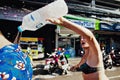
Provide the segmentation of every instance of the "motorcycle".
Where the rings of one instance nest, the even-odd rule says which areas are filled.
[[[110,54],[106,54],[105,50],[103,48],[102,52],[103,58],[104,69],[108,69],[106,68],[111,69],[113,67],[112,60]]]
[[[112,59],[112,62],[114,66],[120,65],[120,54],[119,50],[115,49],[117,50],[113,51],[115,52],[110,54]]]
[[[113,67],[112,64],[112,60],[110,55],[108,54],[109,55],[105,55],[103,58],[104,68],[107,69],[107,68],[110,69]]]
[[[69,66],[67,57],[63,54],[65,53],[63,53],[61,54],[59,59],[61,64],[62,74],[66,74],[65,75],[69,72],[67,71]]]
[[[57,58],[56,54],[46,54],[49,56],[45,61],[44,71],[45,70],[47,70],[51,75],[54,71],[55,73],[55,71],[58,67],[58,56]]]
[[[67,70],[69,65],[68,64],[68,60],[66,56],[65,57],[64,52],[59,52],[61,53],[55,52],[51,54],[48,54],[49,56],[50,57],[46,59],[45,62],[44,70],[46,70],[51,74],[55,72],[56,74],[56,72],[60,75],[65,74],[66,75],[67,74]]]

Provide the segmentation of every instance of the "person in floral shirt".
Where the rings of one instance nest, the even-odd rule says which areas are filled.
[[[6,38],[5,37],[5,36],[1,33],[5,31],[4,30],[1,26],[0,28],[0,80],[32,80],[32,76],[33,72],[31,63],[30,59],[27,55],[23,53],[19,45],[17,44],[15,44],[11,42]]]

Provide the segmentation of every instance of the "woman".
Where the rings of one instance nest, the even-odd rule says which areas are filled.
[[[0,80],[32,80],[32,73],[33,73],[31,65],[30,60],[27,55],[24,54],[21,50],[18,44],[15,44],[11,42],[6,38],[5,37],[3,34],[7,34],[5,30],[6,30],[6,28],[0,27]]]
[[[86,28],[71,22],[68,20],[62,17],[61,18],[55,19],[49,18],[51,19],[47,19],[47,21],[49,21],[54,24],[63,26],[72,30],[79,34],[81,37],[82,35],[81,40],[81,44],[84,49],[85,53],[84,56],[83,56],[81,61],[76,65],[71,68],[71,70],[75,70],[77,68],[81,66],[81,69],[83,73],[82,73],[84,80],[108,80],[108,79],[105,74],[104,69],[103,63],[102,54],[100,47],[96,39],[93,34],[90,30]]]

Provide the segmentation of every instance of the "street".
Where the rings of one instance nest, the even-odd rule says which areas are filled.
[[[45,60],[36,60],[38,61],[33,61],[33,79],[31,80],[62,80],[60,79],[65,80],[83,80],[82,76],[80,71],[74,72],[68,71],[68,73],[69,74],[65,75],[52,74],[52,75],[49,74],[45,71],[43,71],[43,67],[45,63]],[[111,69],[106,69],[105,72],[106,74],[109,78],[109,80],[120,80],[120,67],[118,66],[119,67],[114,67]],[[69,64],[72,65],[73,65],[77,64],[80,60],[80,58],[69,58],[71,59],[67,59],[69,60]]]

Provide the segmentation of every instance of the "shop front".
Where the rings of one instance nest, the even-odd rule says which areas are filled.
[[[120,38],[120,31],[119,33],[120,28],[118,23],[116,24],[117,23],[107,22],[101,22],[99,28],[100,26],[99,30],[96,30],[92,32],[95,34],[95,35],[97,39],[100,44],[101,49],[103,46],[104,48],[106,52],[106,53],[110,53],[110,52],[113,47],[116,51],[116,49],[120,49],[120,43],[119,45],[120,41],[118,40],[120,40],[119,36]]]
[[[22,49],[23,52],[29,55],[34,59],[43,58],[44,56],[44,49],[43,44],[44,38],[30,37],[21,37],[20,40],[20,45]]]
[[[64,27],[58,26],[57,25],[56,36],[56,48],[61,47],[66,49],[67,50],[71,50],[69,51],[70,57],[75,57],[82,56],[83,52],[83,49],[81,48],[80,41],[80,35],[71,30]],[[92,31],[94,31],[95,27],[97,29],[99,25],[98,26],[99,22],[99,21],[95,19],[86,18],[78,16],[68,15],[66,15],[65,18],[66,18],[72,22],[84,27],[85,27],[91,30]]]

